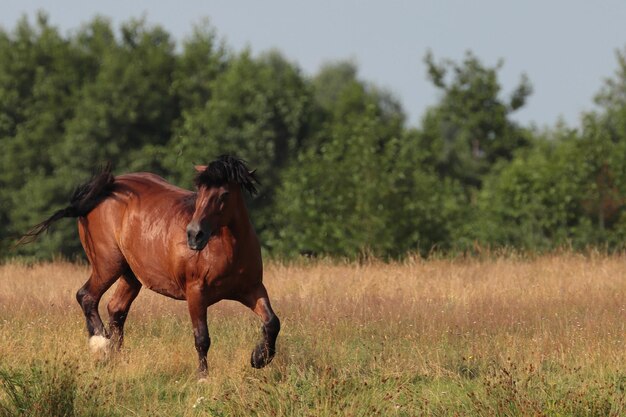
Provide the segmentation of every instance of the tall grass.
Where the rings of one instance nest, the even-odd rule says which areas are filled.
[[[277,416],[462,415],[543,415],[626,416],[626,256],[560,254],[527,259],[508,257],[485,260],[411,260],[390,264],[369,261],[358,265],[320,261],[296,265],[273,263],[266,265],[265,279],[274,307],[283,324],[275,360],[263,371],[249,368],[249,353],[260,335],[259,322],[245,307],[226,301],[208,309],[212,345],[209,355],[210,378],[202,385],[195,378],[196,357],[186,305],[143,290],[130,311],[124,351],[104,362],[94,360],[88,351],[84,319],[73,295],[88,275],[88,267],[59,262],[29,266],[12,263],[0,266],[0,362],[2,389],[0,404],[14,404],[11,383],[33,403],[56,402],[70,413],[58,415],[224,416],[273,415]],[[100,305],[105,313],[106,297]],[[59,390],[70,394],[57,396]]]
[[[37,361],[32,363],[28,369],[14,370],[4,368],[0,369],[0,416],[5,417],[19,416],[54,417],[73,417],[82,415],[97,416],[112,416],[100,406],[106,401],[98,387],[98,378],[94,376],[94,380],[91,384],[83,386],[79,385],[79,377],[81,373],[77,365],[62,358],[58,357],[53,360]]]

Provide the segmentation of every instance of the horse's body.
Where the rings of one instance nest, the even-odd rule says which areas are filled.
[[[202,282],[206,287],[210,305],[222,299],[236,299],[244,288],[256,285],[261,281],[262,269],[260,250],[256,235],[249,221],[245,206],[241,205],[237,227],[222,227],[202,251],[191,250],[187,244],[185,231],[195,209],[195,197],[192,192],[175,187],[156,175],[144,173],[116,176],[114,192],[85,217],[79,220],[79,231],[82,244],[92,265],[97,265],[99,275],[120,277],[128,267],[144,286],[166,296],[177,299],[186,299],[187,287]],[[245,257],[236,255],[245,252]]]
[[[206,356],[210,343],[206,321],[207,307],[223,299],[237,300],[252,309],[263,321],[263,339],[253,352],[251,362],[254,367],[264,367],[273,357],[280,324],[272,310],[262,279],[262,263],[259,242],[249,219],[243,198],[241,186],[252,187],[253,174],[249,173],[242,162],[230,157],[223,157],[206,167],[197,167],[200,176],[205,175],[208,179],[198,182],[198,194],[176,187],[156,175],[145,173],[126,174],[114,178],[110,173],[102,173],[84,186],[82,199],[75,197],[65,213],[61,210],[37,227],[30,236],[36,236],[60,217],[78,217],[79,236],[93,270],[89,278],[76,295],[85,315],[92,348],[99,348],[111,342],[119,349],[123,340],[123,326],[131,304],[143,286],[169,297],[187,301],[192,322],[201,375],[207,374]],[[105,329],[98,312],[98,304],[102,296],[118,280],[118,285],[107,307],[110,319],[109,330]]]

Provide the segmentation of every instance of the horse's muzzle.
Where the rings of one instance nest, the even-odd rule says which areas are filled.
[[[209,237],[210,233],[203,231],[199,223],[192,222],[188,224],[187,229],[187,244],[190,249],[200,251],[205,247]]]

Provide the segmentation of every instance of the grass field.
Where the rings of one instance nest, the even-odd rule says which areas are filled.
[[[260,335],[260,322],[245,307],[226,301],[208,309],[212,344],[209,356],[210,377],[205,384],[195,381],[196,354],[185,304],[142,290],[127,320],[125,348],[120,354],[95,361],[88,349],[84,319],[73,295],[88,275],[88,267],[59,262],[28,267],[13,262],[0,267],[0,415],[69,416],[350,416],[476,415],[625,416],[626,408],[626,256],[560,254],[523,260],[512,256],[487,260],[409,260],[402,263],[345,264],[320,261],[296,265],[269,263],[265,270],[265,282],[282,325],[277,357],[265,370],[250,369],[249,355]],[[100,307],[105,318],[106,296]]]

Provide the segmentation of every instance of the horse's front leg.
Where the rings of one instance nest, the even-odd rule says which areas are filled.
[[[254,368],[261,368],[270,363],[274,356],[276,351],[276,341],[280,328],[280,321],[273,311],[269,299],[267,292],[263,284],[261,282],[257,287],[242,299],[243,303],[251,309],[260,317],[263,323],[262,328],[262,339],[252,352],[251,359],[251,366]]]
[[[204,288],[192,288],[186,293],[188,307],[192,323],[196,350],[197,350],[199,363],[198,368],[198,375],[201,380],[207,377],[207,355],[210,345],[210,340],[207,322],[207,307],[208,309],[207,299]]]

